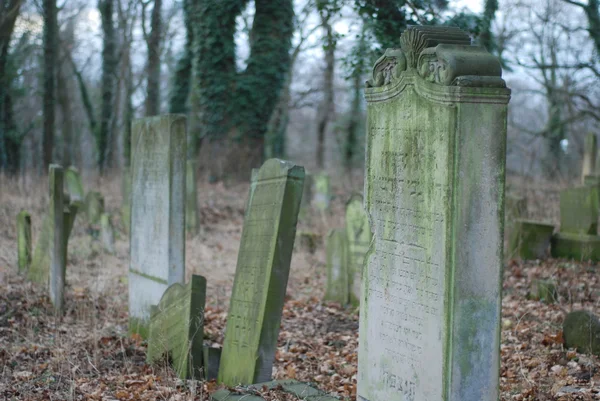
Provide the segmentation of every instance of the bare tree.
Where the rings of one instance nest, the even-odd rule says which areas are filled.
[[[44,54],[43,83],[43,114],[44,118],[42,143],[44,167],[53,162],[53,157],[55,130],[56,82],[56,68],[58,60],[58,34],[57,9],[56,0],[43,0],[42,6],[43,10],[44,25],[43,42]]]
[[[146,1],[142,1],[142,27],[148,51],[147,78],[147,94],[145,104],[145,111],[147,116],[159,115],[160,111],[160,85],[161,63],[161,46],[162,24],[161,10],[162,8],[162,0],[153,0],[153,6],[151,14],[150,31],[149,33],[146,28],[146,9],[150,3],[150,0]]]

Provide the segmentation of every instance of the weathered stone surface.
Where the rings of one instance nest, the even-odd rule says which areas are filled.
[[[183,379],[201,379],[203,375],[203,336],[204,314],[206,291],[206,280],[203,276],[192,275],[190,282],[184,286],[176,282],[166,290],[157,306],[153,308],[149,329],[147,359],[149,363],[159,360],[170,360],[174,369],[179,377]]]
[[[72,166],[65,171],[65,190],[69,195],[71,202],[84,202],[84,191],[82,181],[78,169]]]
[[[512,194],[508,194],[505,199],[505,220],[509,223],[517,219],[525,218],[527,214],[527,199],[524,197]]]
[[[208,346],[203,346],[203,362],[204,380],[215,380],[218,378],[218,374],[222,349]]]
[[[165,115],[135,120],[132,125],[131,176],[132,181],[130,246],[129,293],[129,307],[130,331],[135,332],[145,337],[147,333],[147,324],[150,317],[150,306],[158,304],[160,298],[168,286],[177,283],[183,284],[185,275],[185,172],[186,150],[186,121],[184,116],[176,115]]]
[[[315,208],[321,212],[328,211],[330,206],[331,196],[331,190],[330,177],[325,173],[314,174],[312,179],[313,183],[313,196],[312,203]]]
[[[268,389],[279,388],[285,392],[290,394],[300,400],[311,401],[339,401],[339,399],[328,395],[312,385],[294,380],[279,380],[256,384],[247,387],[247,393],[233,393],[226,389],[222,389],[217,391],[211,395],[211,400],[218,401],[264,401],[264,399],[256,395],[257,391],[261,391],[266,388]]]
[[[275,159],[270,159],[264,163],[251,184],[241,241],[219,372],[219,381],[228,385],[249,384],[270,380],[271,376],[288,277],[304,180],[304,168],[291,163]]]
[[[539,222],[526,220],[518,220],[514,222],[510,239],[509,258],[520,258],[525,260],[532,259],[541,259],[546,258],[554,229],[553,224],[547,224]]]
[[[550,304],[558,302],[558,295],[556,283],[552,280],[546,280],[534,279],[531,284],[529,293],[527,298]]]
[[[187,160],[186,165],[186,228],[189,233],[193,235],[197,235],[199,228],[199,221],[197,199],[196,165],[194,160]]]
[[[566,258],[581,261],[600,261],[600,236],[579,234],[565,233],[560,232],[553,236],[551,242],[551,256],[557,258]]]
[[[18,260],[18,268],[19,272],[23,273],[28,271],[32,260],[32,244],[31,221],[30,214],[26,211],[22,210],[17,216],[17,238]]]
[[[596,160],[598,155],[597,148],[597,137],[593,132],[589,132],[585,139],[581,178],[582,184],[585,184],[585,177],[596,172]]]
[[[365,257],[371,242],[372,236],[369,223],[368,218],[363,206],[363,197],[359,194],[355,194],[349,200],[346,205],[346,231],[348,239],[349,263],[349,272],[350,302],[355,305],[359,302],[361,290],[362,279]]]
[[[98,192],[94,191],[89,191],[85,198],[85,210],[87,218],[89,223],[93,225],[99,224],[101,216],[104,212],[104,199],[102,195]]]
[[[348,243],[348,239],[344,229],[334,229],[329,232],[326,243],[326,257],[327,279],[327,287],[324,300],[329,301],[337,302],[343,305],[349,304],[350,298],[350,285],[349,281],[350,277],[350,269]]]
[[[570,312],[565,318],[563,325],[563,337],[566,348],[575,348],[578,352],[585,353],[591,353],[600,356],[600,320],[595,315],[588,311],[584,310]]]
[[[299,220],[303,221],[305,220],[309,220],[311,215],[311,203],[313,199],[313,179],[312,175],[305,172],[304,186],[299,216]]]
[[[599,205],[598,192],[595,188],[589,187],[582,187],[563,190],[560,194],[560,232],[564,233],[583,234],[596,235],[598,230],[598,213]]]
[[[500,62],[482,48],[468,45],[470,36],[456,28],[410,26],[400,37],[401,49],[388,50],[375,66],[371,87],[365,90],[368,107],[365,204],[374,238],[368,252],[360,307],[358,401],[444,400],[449,401],[496,401],[499,397],[501,274],[503,258],[504,183],[507,109],[510,93],[501,77]]]
[[[110,215],[106,213],[103,213],[100,220],[101,231],[100,235],[103,247],[105,251],[112,254],[115,252],[114,235],[114,231],[113,226],[111,222]]]

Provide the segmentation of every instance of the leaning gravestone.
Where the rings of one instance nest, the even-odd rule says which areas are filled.
[[[594,174],[596,170],[597,146],[597,139],[595,133],[589,133],[585,139],[583,160],[582,167],[582,171],[581,178],[582,184],[585,184],[585,177],[589,175]]]
[[[343,305],[349,304],[350,296],[349,291],[350,287],[349,278],[350,280],[348,245],[348,240],[345,230],[341,229],[333,229],[328,235],[326,245],[327,287],[324,300],[337,302]]]
[[[297,220],[302,194],[304,175],[303,167],[276,159],[269,159],[253,177],[245,215],[242,235],[219,372],[219,382],[231,386],[239,384],[249,384],[269,380],[271,376],[294,242]]]
[[[365,204],[374,235],[372,247],[368,252],[361,300],[357,392],[359,401],[424,401],[497,401],[499,397],[501,278],[503,239],[505,160],[507,109],[510,93],[501,77],[500,62],[482,47],[472,46],[468,34],[457,28],[409,26],[400,37],[400,49],[389,49],[376,63],[365,93],[368,105]]]
[[[18,269],[20,273],[28,272],[31,262],[32,245],[31,224],[31,218],[29,213],[23,210],[17,215],[17,238],[18,260]]]
[[[150,305],[157,305],[168,286],[177,283],[183,284],[185,273],[185,189],[186,123],[185,117],[180,115],[165,115],[135,120],[132,125],[131,174],[132,183],[131,206],[130,253],[129,284],[129,307],[130,331],[146,337],[150,315]]]
[[[346,204],[346,231],[348,239],[350,287],[350,300],[352,304],[357,304],[360,298],[362,275],[365,257],[369,247],[372,237],[368,219],[363,206],[363,196],[355,193]]]
[[[185,285],[176,283],[168,287],[157,306],[153,307],[150,321],[148,342],[147,361],[151,363],[161,359],[165,356],[172,364],[173,368],[181,379],[201,379],[203,375],[203,333],[206,290],[206,280],[203,276],[192,275],[190,282]]]
[[[325,173],[314,174],[312,179],[313,181],[313,198],[312,203],[316,209],[322,212],[329,210],[331,197],[331,191],[330,180],[329,176]]]

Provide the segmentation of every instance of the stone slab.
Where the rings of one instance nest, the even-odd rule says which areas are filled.
[[[345,226],[348,239],[349,263],[350,263],[349,272],[350,302],[354,305],[358,304],[360,297],[362,280],[365,258],[372,239],[368,217],[364,209],[362,195],[354,193],[346,204],[346,221]]]
[[[185,285],[176,283],[168,287],[157,306],[152,308],[152,313],[149,328],[147,362],[152,363],[158,360],[170,360],[175,371],[180,379],[199,379],[203,377],[203,332],[206,291],[206,280],[203,276],[192,275],[190,282]]]
[[[217,380],[220,363],[222,349],[208,346],[203,346],[203,366],[204,376],[205,380]]]
[[[253,175],[245,216],[229,312],[219,372],[219,382],[232,386],[240,384],[250,384],[270,380],[278,336],[296,230],[297,219],[301,201],[304,175],[304,168],[278,159],[267,160],[257,173]]]
[[[528,220],[520,220],[515,221],[511,232],[508,258],[520,258],[525,260],[534,259],[542,259],[547,256],[552,236],[554,229],[554,225]]]
[[[598,189],[591,187],[580,187],[567,189],[560,192],[560,233],[566,233],[596,235],[598,231],[598,222],[599,198]]]
[[[84,190],[81,177],[78,170],[72,166],[65,170],[65,190],[69,195],[71,202],[84,202]]]
[[[240,393],[235,393],[227,389],[222,389],[217,391],[211,395],[211,400],[218,401],[263,401],[264,399],[258,395],[258,392],[267,389],[279,388],[283,391],[291,395],[300,400],[313,401],[339,401],[339,398],[331,396],[312,385],[294,380],[278,380],[248,386],[244,389],[240,389]]]
[[[580,234],[564,233],[560,232],[553,236],[551,242],[551,257],[572,259],[580,261],[600,261],[600,236]]]
[[[350,268],[349,261],[348,238],[344,229],[334,229],[329,232],[326,243],[326,258],[327,280],[327,286],[324,300],[336,302],[346,306],[350,300],[350,296],[349,292],[350,288]]]

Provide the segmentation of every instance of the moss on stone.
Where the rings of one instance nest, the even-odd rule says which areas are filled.
[[[569,313],[566,317],[563,324],[563,335],[566,348],[575,348],[578,352],[595,354],[600,356],[600,320],[595,315],[588,311],[582,310]]]

